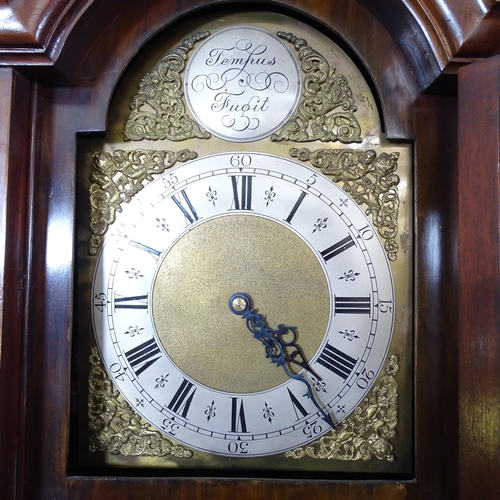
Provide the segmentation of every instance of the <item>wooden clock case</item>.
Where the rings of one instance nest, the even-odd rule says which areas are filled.
[[[498,430],[500,418],[499,273],[499,65],[499,9],[496,2],[448,0],[355,0],[319,1],[293,0],[252,2],[252,8],[277,11],[305,20],[324,32],[339,35],[359,58],[376,87],[389,141],[414,141],[415,226],[415,285],[414,470],[410,478],[357,481],[352,478],[315,480],[100,477],[80,476],[69,468],[73,299],[76,135],[104,131],[109,103],[122,72],[138,50],[158,31],[206,9],[237,9],[248,4],[236,1],[29,0],[8,2],[0,1],[0,121],[1,304],[0,427],[0,489],[4,498],[100,498],[251,499],[270,498],[293,499],[312,494],[318,499],[349,498],[493,498],[500,487]]]

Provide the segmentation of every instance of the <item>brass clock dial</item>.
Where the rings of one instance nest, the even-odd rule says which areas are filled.
[[[156,428],[192,448],[227,456],[260,456],[278,453],[306,444],[331,429],[299,381],[285,376],[284,371],[271,364],[261,343],[252,337],[242,320],[230,311],[227,300],[236,292],[248,292],[258,310],[275,329],[279,323],[296,327],[298,343],[314,373],[302,371],[314,392],[314,398],[335,423],[339,423],[357,407],[381,370],[392,337],[395,303],[392,274],[384,248],[362,210],[340,188],[316,171],[286,158],[264,153],[232,152],[203,157],[171,170],[144,188],[119,214],[98,258],[92,288],[94,329],[104,364],[117,387],[132,407]]]

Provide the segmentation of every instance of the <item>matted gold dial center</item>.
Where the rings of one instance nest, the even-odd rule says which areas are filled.
[[[286,374],[268,361],[262,344],[254,339],[241,318],[234,315],[228,307],[228,300],[235,292],[242,291],[248,294],[260,312],[266,316],[267,324],[274,328],[281,323],[297,327],[299,343],[307,359],[311,359],[320,346],[327,328],[330,312],[330,299],[325,273],[315,254],[303,240],[285,226],[260,216],[232,214],[205,221],[188,232],[173,245],[161,264],[153,288],[153,315],[156,329],[164,348],[174,363],[185,373],[196,381],[214,389],[235,393],[257,392],[275,387],[287,380]],[[233,304],[235,308],[246,306],[242,304]]]

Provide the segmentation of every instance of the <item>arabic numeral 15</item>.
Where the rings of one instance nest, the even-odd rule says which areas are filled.
[[[106,305],[106,294],[104,293],[95,293],[94,296],[94,306],[102,313]]]
[[[392,313],[392,300],[380,300],[379,305],[379,309],[381,313],[385,313],[390,312]]]

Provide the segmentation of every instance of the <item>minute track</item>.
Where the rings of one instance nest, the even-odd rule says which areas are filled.
[[[144,368],[131,385],[118,381],[120,390],[138,413],[159,429],[167,417],[180,424],[175,439],[187,445],[222,455],[238,456],[242,451],[228,442],[248,442],[247,456],[268,455],[306,444],[329,429],[323,419],[327,410],[335,421],[341,421],[367,393],[356,385],[356,375],[348,363],[344,378],[322,364],[327,343],[353,360],[364,359],[370,371],[380,370],[390,337],[392,310],[378,320],[366,312],[366,302],[356,308],[362,313],[352,314],[355,308],[345,307],[351,314],[341,312],[341,302],[334,299],[372,297],[376,291],[392,304],[392,284],[383,249],[377,239],[364,240],[356,228],[365,228],[366,218],[356,206],[340,209],[334,199],[347,196],[318,174],[312,187],[307,182],[315,173],[307,167],[279,157],[246,152],[222,154],[198,159],[170,171],[177,182],[168,188],[160,179],[145,187],[131,203],[141,207],[141,223],[126,225],[127,245],[109,240],[102,258],[103,279],[109,279],[108,297],[118,290],[123,298],[110,316],[110,325],[120,333],[139,322],[139,314],[144,314],[148,324],[140,325],[155,338],[162,357]],[[237,241],[236,252],[225,257],[242,259],[252,255],[255,241],[261,241],[264,252],[272,233],[251,232],[247,240],[240,239],[240,229],[251,222],[261,229],[271,227],[284,231],[305,246],[324,277],[327,300],[325,324],[309,357],[312,373],[305,374],[315,396],[319,382],[325,382],[321,396],[321,412],[309,397],[303,397],[306,387],[302,382],[285,380],[263,389],[246,392],[218,388],[189,373],[189,365],[178,364],[172,345],[158,336],[159,308],[155,301],[158,273],[177,245],[204,228],[212,228],[196,247],[200,262],[222,250],[208,252],[217,223],[226,220],[238,221],[226,238]],[[211,349],[199,347],[205,331],[180,324],[182,342],[193,342],[189,352],[194,356],[207,352],[216,357],[223,354],[231,341],[216,334]],[[98,311],[93,313],[107,367],[116,362],[116,354],[106,346],[112,332],[96,315]],[[123,356],[142,343],[122,335],[117,337],[116,350]],[[150,284],[146,292],[137,288],[139,282],[124,271],[138,267]],[[251,178],[251,190],[236,182],[239,208],[235,210],[233,185],[228,177]],[[287,290],[286,282],[269,280],[263,288],[274,299],[274,291]],[[338,331],[353,327],[360,338],[353,342],[343,340]],[[341,281],[338,277],[356,265],[360,273],[354,281]],[[306,292],[308,276],[304,273],[291,297]],[[320,215],[328,218],[329,226],[313,233],[313,225]],[[231,166],[231,158],[237,155],[252,164],[240,169]],[[266,205],[265,192],[272,186],[275,194],[272,202]],[[189,392],[176,398],[176,391],[180,390],[184,379]],[[215,272],[204,280],[205,286],[220,279]],[[171,374],[163,388],[154,388],[166,373]],[[213,401],[215,414],[207,421],[205,412]],[[191,217],[192,223],[172,199],[174,195]],[[262,263],[249,261],[248,270],[258,270]],[[149,248],[161,254],[158,260],[148,257]],[[345,405],[346,414],[335,414],[337,405]],[[217,197],[215,206],[208,198],[209,188]],[[185,278],[189,278],[192,267],[182,267]],[[221,359],[211,365],[214,371],[224,364]],[[229,373],[220,379],[230,384],[232,379]],[[275,415],[270,419],[263,414],[266,408]],[[224,241],[224,233],[217,233],[216,241]],[[293,393],[299,404],[294,406],[289,390]],[[196,217],[184,197],[183,192],[187,195]],[[269,273],[265,272],[260,280],[265,283]],[[203,303],[193,295],[192,304]],[[202,317],[215,318],[208,310]],[[235,413],[232,409],[233,400],[238,401]],[[152,394],[148,403],[143,394]],[[242,370],[236,360],[234,370]],[[107,255],[116,257],[113,265]],[[211,294],[202,299],[214,301]],[[128,241],[141,242],[136,245],[128,245]],[[244,421],[238,412],[243,407]],[[144,398],[144,407],[136,403]],[[167,315],[175,314],[176,305]],[[146,354],[145,362],[154,360]],[[310,427],[319,424],[315,433]],[[284,305],[282,318],[287,319]],[[96,280],[95,290],[101,286]]]

